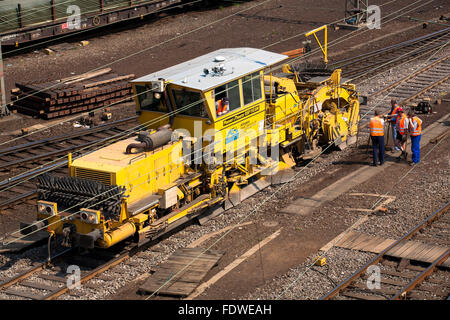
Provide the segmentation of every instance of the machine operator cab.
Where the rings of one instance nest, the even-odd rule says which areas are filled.
[[[212,135],[214,141],[223,141],[222,147],[227,148],[226,144],[239,138],[239,130],[253,131],[257,134],[264,129],[265,108],[263,70],[288,58],[287,56],[263,50],[250,48],[229,48],[215,51],[191,60],[137,79],[132,82],[140,123],[153,130],[169,123],[174,130],[187,130],[192,137]]]

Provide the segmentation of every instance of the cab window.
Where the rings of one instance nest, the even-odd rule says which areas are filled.
[[[161,101],[162,94],[153,91],[151,85],[135,85],[136,93],[139,104],[140,110],[150,111],[167,112],[167,108],[165,106]]]
[[[216,115],[220,116],[241,107],[240,93],[239,84],[239,80],[236,80],[221,86],[215,88],[214,93],[216,109]]]
[[[191,116],[196,117],[208,118],[208,114],[207,114],[202,96],[199,92],[188,91],[184,89],[180,90],[176,89],[171,89],[172,95],[176,108],[179,114]]]
[[[243,91],[244,105],[246,105],[258,100],[262,98],[261,80],[260,76],[260,72],[253,73],[255,74],[244,76],[242,80]]]

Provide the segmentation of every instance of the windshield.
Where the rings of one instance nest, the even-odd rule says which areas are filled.
[[[178,113],[182,115],[186,115],[196,117],[208,118],[208,115],[206,111],[202,96],[199,92],[188,91],[184,89],[183,90],[171,89],[172,93]]]

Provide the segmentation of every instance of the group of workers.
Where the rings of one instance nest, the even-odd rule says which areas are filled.
[[[422,120],[416,116],[412,110],[410,110],[407,116],[402,107],[399,106],[395,100],[391,100],[391,110],[386,117],[386,120],[391,123],[392,129],[392,133],[395,144],[395,150],[402,152],[397,159],[399,162],[403,157],[406,161],[408,155],[406,148],[407,136],[409,135],[411,139],[412,160],[410,163],[411,166],[420,162],[420,145],[422,124]],[[378,110],[375,110],[375,116],[370,121],[370,135],[372,140],[373,154],[373,166],[383,165],[385,160],[384,125],[384,120]]]

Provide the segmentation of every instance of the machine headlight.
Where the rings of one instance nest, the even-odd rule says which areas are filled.
[[[53,202],[50,202],[41,200],[42,201],[38,201],[37,205],[38,207],[38,211],[41,215],[42,214],[53,216],[57,214],[57,203]]]
[[[82,221],[87,223],[94,224],[98,224],[100,220],[100,211],[96,210],[88,209],[81,209],[80,212],[80,217]]]

